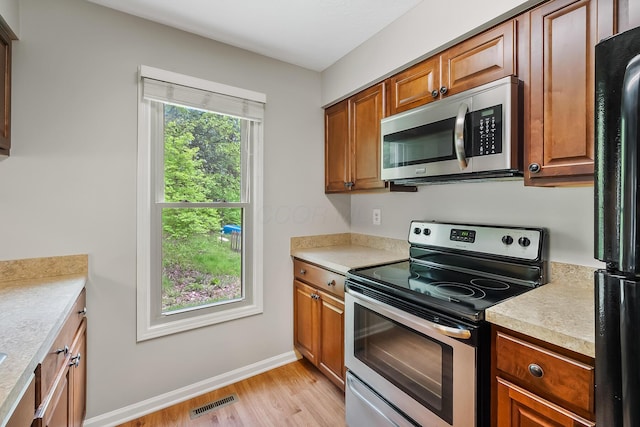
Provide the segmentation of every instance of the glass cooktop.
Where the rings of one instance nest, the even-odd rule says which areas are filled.
[[[371,287],[418,304],[422,306],[437,309],[472,320],[483,320],[485,309],[505,300],[533,289],[532,287],[507,281],[436,267],[430,266],[408,261],[384,265],[352,270],[346,275],[353,280],[364,282]]]

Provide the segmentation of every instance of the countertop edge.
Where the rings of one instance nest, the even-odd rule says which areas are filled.
[[[392,252],[364,246],[352,245],[341,245],[321,248],[294,250],[290,253],[291,257],[315,264],[321,267],[339,274],[344,275],[352,269],[377,265],[406,260],[408,259],[407,254],[402,255]],[[348,259],[335,253],[343,254],[352,250],[353,252]]]
[[[595,358],[595,352],[594,343],[579,337],[569,335],[554,329],[548,328],[538,325],[533,325],[529,322],[516,320],[508,316],[493,312],[486,312],[486,320],[493,324],[540,340],[590,357]]]
[[[535,289],[488,308],[485,312],[485,320],[496,325],[564,348],[595,359],[595,308],[593,278],[596,267],[551,262],[551,281]],[[572,310],[566,309],[570,303]]]

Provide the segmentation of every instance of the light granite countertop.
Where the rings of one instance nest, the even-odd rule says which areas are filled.
[[[408,243],[402,240],[350,233],[317,236],[295,237],[291,238],[291,256],[312,263],[317,264],[325,268],[344,275],[350,269],[399,261],[408,259],[409,249]]]
[[[547,284],[487,309],[485,316],[486,320],[497,325],[549,342],[591,357],[595,357],[595,320],[593,274],[595,267],[588,267],[552,262],[550,266],[550,280]],[[397,261],[408,258],[409,246],[407,241],[350,233],[328,235],[297,237],[291,238],[291,255],[342,274],[346,273],[349,269]]]
[[[593,274],[596,268],[557,263],[551,263],[551,280],[547,284],[487,309],[485,313],[486,320],[495,324],[568,349],[595,358],[595,322],[594,281]]]
[[[7,357],[0,365],[0,426],[4,426],[13,410],[29,383],[38,364],[44,357],[52,345],[75,301],[86,284],[87,274],[87,255],[45,258],[10,261],[0,261],[0,352],[7,353]]]

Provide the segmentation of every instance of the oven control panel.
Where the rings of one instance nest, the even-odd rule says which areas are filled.
[[[412,221],[408,239],[410,244],[417,246],[422,246],[434,248],[461,250],[495,256],[515,258],[531,261],[538,260],[541,255],[543,240],[543,229],[481,225],[469,225],[422,221]]]

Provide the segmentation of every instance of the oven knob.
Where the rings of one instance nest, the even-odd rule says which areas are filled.
[[[526,237],[520,237],[518,241],[518,242],[522,247],[526,247],[529,246],[531,242],[529,241],[531,240]]]
[[[427,236],[431,234],[431,230],[429,228],[425,228],[423,231],[423,233],[426,237]]]
[[[421,234],[421,229],[419,227],[415,227],[414,230],[414,234],[418,235]]]
[[[513,239],[512,237],[508,235],[504,235],[502,238],[502,242],[506,245],[511,245],[513,243]]]

